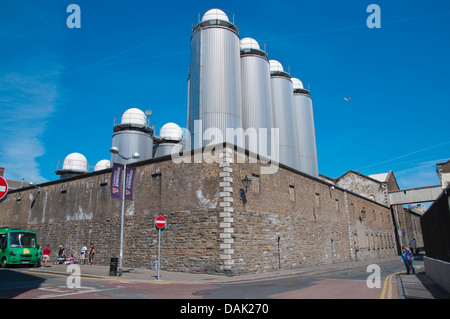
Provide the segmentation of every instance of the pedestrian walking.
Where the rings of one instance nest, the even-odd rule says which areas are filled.
[[[408,248],[405,247],[405,257],[408,263],[408,265],[413,274],[415,274],[415,270],[413,265],[414,257],[412,251]],[[408,273],[409,275],[409,272]]]
[[[406,248],[404,245],[402,248],[401,260],[404,264],[405,265],[407,274],[411,273],[410,272],[409,265],[406,259],[405,250],[406,252]]]
[[[48,244],[44,249],[43,252],[43,262],[42,267],[46,267],[48,262],[50,259],[51,250],[50,249]]]
[[[95,254],[95,249],[93,243],[90,243],[89,253],[88,258],[88,265],[92,265],[94,256]]]

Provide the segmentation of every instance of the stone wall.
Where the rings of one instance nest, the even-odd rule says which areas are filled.
[[[328,264],[360,259],[369,259],[395,255],[395,242],[393,226],[389,208],[323,181],[281,166],[276,174],[270,175],[260,174],[260,164],[230,164],[233,173],[232,177],[235,182],[233,201],[234,205],[232,247],[235,253],[231,255],[234,273],[270,271],[280,268],[294,268],[309,265]],[[246,194],[246,204],[239,198],[239,189],[243,187],[241,181],[246,175],[253,180]],[[376,242],[366,245],[366,235],[375,238]],[[365,218],[360,218],[360,213],[363,209],[367,212]]]
[[[270,271],[280,268],[291,268],[395,255],[394,249],[388,243],[393,231],[389,208],[328,183],[282,166],[275,174],[261,174],[262,163],[249,163],[248,153],[242,150],[225,149],[211,154],[220,159],[220,164],[201,156],[187,155],[178,163],[166,157],[136,163],[137,170],[134,182],[134,202],[126,202],[125,211],[123,267],[151,267],[152,261],[157,259],[157,232],[154,227],[154,219],[161,214],[167,219],[167,228],[162,234],[162,269],[166,270],[204,273],[237,274]],[[57,247],[61,244],[77,258],[82,244],[93,242],[97,250],[95,262],[99,264],[109,264],[110,258],[119,254],[120,239],[121,201],[110,197],[110,169],[41,184],[39,189],[30,187],[10,192],[6,200],[0,203],[0,224],[37,231],[40,245],[49,244],[56,258]],[[241,200],[243,186],[241,181],[246,174],[252,181],[245,195],[247,202]],[[362,208],[367,212],[364,218],[360,218]],[[237,163],[236,154],[240,154],[242,163]]]

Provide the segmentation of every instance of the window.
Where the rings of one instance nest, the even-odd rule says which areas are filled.
[[[340,212],[339,211],[339,200],[337,199],[335,199],[335,207],[336,211]]]
[[[11,232],[9,237],[10,243],[10,247],[15,248],[15,247],[30,248],[36,248],[36,235],[32,233]]]
[[[290,200],[294,202],[295,200],[295,187],[293,185],[289,185],[289,192]]]
[[[253,191],[254,193],[259,194],[260,192],[260,180],[259,182],[260,177],[259,175],[253,174],[252,175],[252,182],[250,187]]]
[[[320,196],[317,192],[315,195],[315,205],[318,207],[320,207]]]

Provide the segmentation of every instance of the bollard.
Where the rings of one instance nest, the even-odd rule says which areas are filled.
[[[118,258],[112,256],[110,264],[110,268],[109,275],[112,276],[117,276],[118,260]]]

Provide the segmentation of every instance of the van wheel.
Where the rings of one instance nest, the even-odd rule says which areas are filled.
[[[7,264],[6,263],[6,257],[3,257],[1,261],[1,268],[6,268]]]

